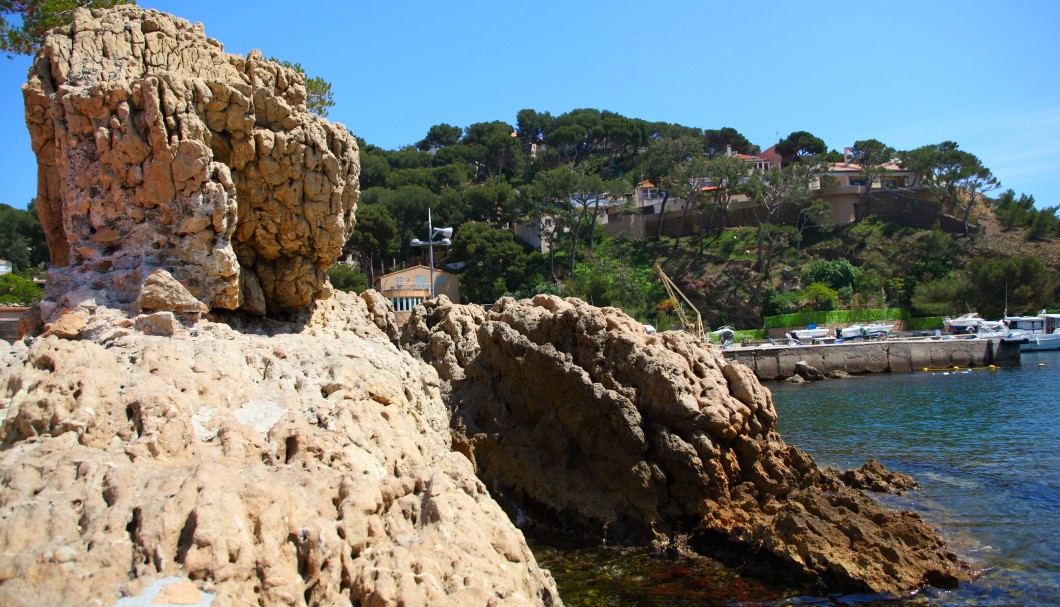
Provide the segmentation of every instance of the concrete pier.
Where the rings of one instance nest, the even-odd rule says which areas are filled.
[[[1018,364],[1020,360],[1019,342],[1000,339],[959,339],[893,339],[874,341],[862,341],[831,344],[787,346],[766,345],[755,347],[735,347],[722,352],[727,359],[735,360],[750,367],[760,380],[781,380],[794,376],[796,363],[803,361],[825,374],[840,371],[853,374],[919,371],[923,369],[946,369]]]

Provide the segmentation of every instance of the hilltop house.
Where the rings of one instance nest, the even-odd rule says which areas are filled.
[[[12,262],[4,259],[0,259],[0,275],[7,274],[13,272],[13,266]]]
[[[423,265],[418,265],[376,277],[374,288],[390,301],[399,323],[403,323],[408,319],[413,308],[430,298],[430,268]],[[433,272],[435,291],[435,295],[445,295],[455,303],[459,303],[459,287],[457,275],[435,268]]]

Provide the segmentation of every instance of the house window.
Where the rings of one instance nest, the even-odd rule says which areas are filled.
[[[416,289],[427,289],[426,282],[427,284],[426,277],[422,275],[418,275],[415,277],[415,281]]]
[[[402,288],[404,285],[404,277],[398,276],[395,280],[395,284],[397,288]]]
[[[864,186],[868,183],[864,178],[858,177],[853,177],[849,179],[850,186]]]
[[[436,285],[437,285],[441,286],[445,284],[445,279],[443,275],[439,275],[436,281]]]

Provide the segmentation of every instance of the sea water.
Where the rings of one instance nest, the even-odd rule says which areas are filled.
[[[799,385],[769,383],[778,415],[778,429],[787,443],[801,446],[821,464],[847,469],[860,466],[866,458],[879,459],[886,467],[912,475],[922,487],[904,496],[882,500],[895,507],[915,511],[941,534],[951,549],[982,573],[977,580],[953,591],[925,590],[914,603],[928,605],[1039,606],[1060,605],[1060,352],[1024,352],[1019,365],[994,369],[935,369],[908,374],[877,375]]]
[[[803,447],[819,464],[845,469],[861,466],[868,457],[880,460],[886,467],[912,475],[922,487],[899,497],[879,497],[887,507],[916,512],[941,534],[953,551],[981,574],[956,590],[928,589],[902,600],[882,601],[880,597],[841,595],[822,597],[795,596],[781,588],[770,588],[710,562],[659,557],[644,550],[611,550],[533,546],[540,562],[551,569],[567,606],[716,606],[836,605],[1036,607],[1060,605],[1060,352],[1023,353],[1021,365],[994,369],[937,369],[907,374],[883,374],[804,384],[768,383],[779,416],[778,429],[786,442]]]

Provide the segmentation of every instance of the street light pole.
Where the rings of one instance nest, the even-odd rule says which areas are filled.
[[[436,295],[435,285],[433,276],[434,272],[434,264],[433,249],[435,245],[442,246],[448,246],[452,244],[450,238],[453,231],[452,227],[434,229],[433,225],[430,207],[428,210],[428,221],[429,237],[427,241],[422,241],[418,239],[413,239],[410,244],[413,246],[427,246],[429,253],[429,281],[430,279],[429,292],[430,298],[434,299]],[[436,236],[441,236],[441,239],[435,240]]]
[[[434,234],[430,208],[428,208],[428,222],[429,234],[431,235],[428,246],[429,254],[429,289],[430,299],[434,299],[436,294],[433,276],[434,270],[434,261],[433,252]]]

